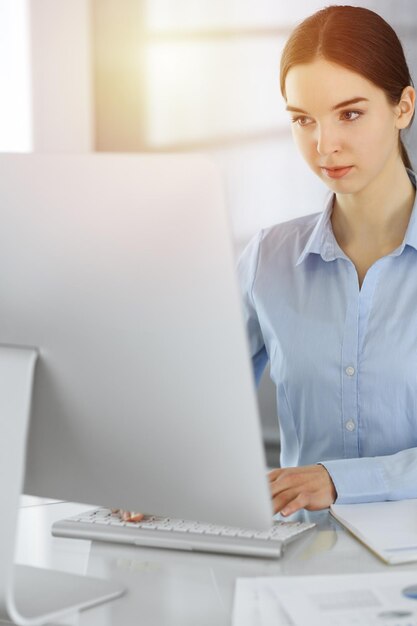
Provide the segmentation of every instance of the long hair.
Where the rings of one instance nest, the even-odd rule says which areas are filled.
[[[285,82],[288,71],[297,64],[308,63],[320,58],[336,63],[363,76],[384,91],[389,102],[394,105],[399,103],[403,89],[413,83],[400,40],[391,26],[380,16],[371,10],[361,7],[334,5],[320,10],[300,23],[291,34],[286,44],[281,58],[280,77],[281,94],[286,100]],[[412,164],[399,132],[399,152],[405,166],[412,169]]]

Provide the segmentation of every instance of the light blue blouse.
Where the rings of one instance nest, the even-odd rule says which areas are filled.
[[[276,384],[281,444],[281,467],[322,463],[330,473],[338,493],[337,503],[346,503],[417,498],[417,202],[414,206],[404,240],[396,250],[375,262],[368,271],[360,290],[355,266],[339,247],[333,233],[330,219],[334,197],[332,193],[324,212],[295,219],[263,230],[250,241],[239,260],[238,271],[243,293],[244,312],[257,382],[268,360],[271,366],[271,377]],[[408,169],[411,180],[416,187],[416,175]]]

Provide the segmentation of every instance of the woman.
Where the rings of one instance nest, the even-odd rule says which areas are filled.
[[[289,112],[294,139],[307,163],[333,193],[324,211],[268,228],[254,237],[239,260],[239,272],[243,290],[246,321],[257,381],[269,358],[272,378],[276,384],[281,436],[281,467],[269,474],[274,510],[286,516],[302,508],[313,510],[326,508],[336,500],[342,503],[417,497],[417,214],[414,208],[416,179],[399,133],[410,125],[414,116],[415,92],[401,45],[393,29],[376,13],[360,7],[330,6],[309,17],[294,30],[285,47],[281,62],[281,90]],[[142,515],[124,511],[124,519],[140,520]]]
[[[268,228],[252,239],[239,261],[239,272],[244,295],[246,320],[257,381],[268,359],[276,387],[281,436],[281,467],[269,473],[274,509],[287,516],[302,508],[313,510],[326,508],[335,501],[345,503],[417,497],[417,215],[414,209],[416,179],[401,139],[401,131],[409,126],[414,116],[415,92],[401,45],[393,29],[376,13],[360,7],[330,6],[309,17],[294,30],[285,47],[281,62],[281,90],[289,112],[294,141],[309,166],[333,192],[324,211]]]

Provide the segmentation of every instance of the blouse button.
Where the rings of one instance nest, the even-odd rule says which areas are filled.
[[[345,371],[348,376],[353,376],[355,372],[355,368],[352,366],[348,366]]]
[[[351,432],[354,431],[356,426],[354,421],[352,420],[350,420],[345,423],[345,425],[346,429]]]

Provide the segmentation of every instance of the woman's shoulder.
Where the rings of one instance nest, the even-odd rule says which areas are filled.
[[[264,270],[276,268],[277,262],[281,268],[287,265],[295,265],[306,245],[322,213],[315,213],[299,217],[272,225],[259,231],[252,237],[240,256],[238,264],[239,270],[243,273],[247,272],[256,275],[261,266]]]
[[[286,244],[293,245],[298,243],[305,246],[322,212],[309,214],[286,221],[278,223],[266,228],[262,229],[259,234],[259,242],[262,242],[263,246],[268,245],[273,245],[273,246]]]
[[[275,261],[295,263],[303,251],[322,213],[321,212],[302,216],[283,222],[278,223],[263,229],[256,234],[251,240],[250,245],[258,258],[258,262],[266,262]]]

